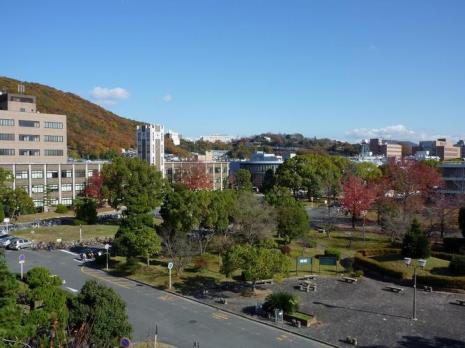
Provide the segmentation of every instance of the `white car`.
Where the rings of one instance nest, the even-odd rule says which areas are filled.
[[[32,242],[28,240],[24,239],[14,239],[16,240],[12,240],[10,244],[8,246],[9,249],[19,250],[21,249],[28,248],[32,247]]]
[[[8,247],[15,238],[16,237],[10,236],[5,236],[0,238],[0,248],[4,248]]]

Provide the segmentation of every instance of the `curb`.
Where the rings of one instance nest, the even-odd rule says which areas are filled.
[[[310,337],[283,327],[280,327],[244,314],[238,313],[231,310],[208,303],[203,302],[195,298],[190,297],[176,292],[158,288],[150,284],[137,280],[127,277],[122,277],[126,279],[152,288],[181,298],[201,304],[220,311],[248,320],[282,331],[301,337],[305,339],[314,341],[328,346],[329,347],[340,348],[342,347],[331,343],[324,341],[320,339]]]

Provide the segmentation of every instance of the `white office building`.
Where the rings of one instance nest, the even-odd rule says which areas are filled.
[[[137,126],[137,153],[139,158],[145,160],[151,165],[153,165],[164,174],[165,170],[164,165],[164,127],[161,125],[145,124]]]

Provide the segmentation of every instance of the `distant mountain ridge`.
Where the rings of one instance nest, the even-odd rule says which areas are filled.
[[[0,90],[5,89],[9,92],[16,93],[18,84],[23,83],[26,88],[25,94],[36,96],[37,104],[37,110],[42,113],[63,114],[67,116],[69,156],[79,156],[83,158],[104,158],[110,156],[112,152],[120,153],[121,148],[135,148],[135,135],[136,127],[139,122],[119,116],[101,107],[70,92],[64,92],[49,86],[32,82],[23,82],[10,78],[0,76]]]

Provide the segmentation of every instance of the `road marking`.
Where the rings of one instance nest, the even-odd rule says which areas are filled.
[[[85,261],[83,260],[82,260],[74,258],[73,261],[80,263],[83,263]]]
[[[59,249],[60,251],[65,253],[70,254],[74,256],[79,256],[79,254],[63,249]]]
[[[219,320],[227,320],[230,318],[227,315],[222,312],[213,312],[212,315],[213,318]]]
[[[69,287],[67,287],[65,288],[69,290],[74,293],[80,292],[79,291],[79,290]]]
[[[80,269],[82,273],[101,280],[109,282],[113,284],[127,289],[131,289],[131,287],[121,284],[115,281],[114,280],[107,276],[102,276],[98,274],[96,274],[100,272],[84,271],[84,268],[86,267],[81,267]]]

